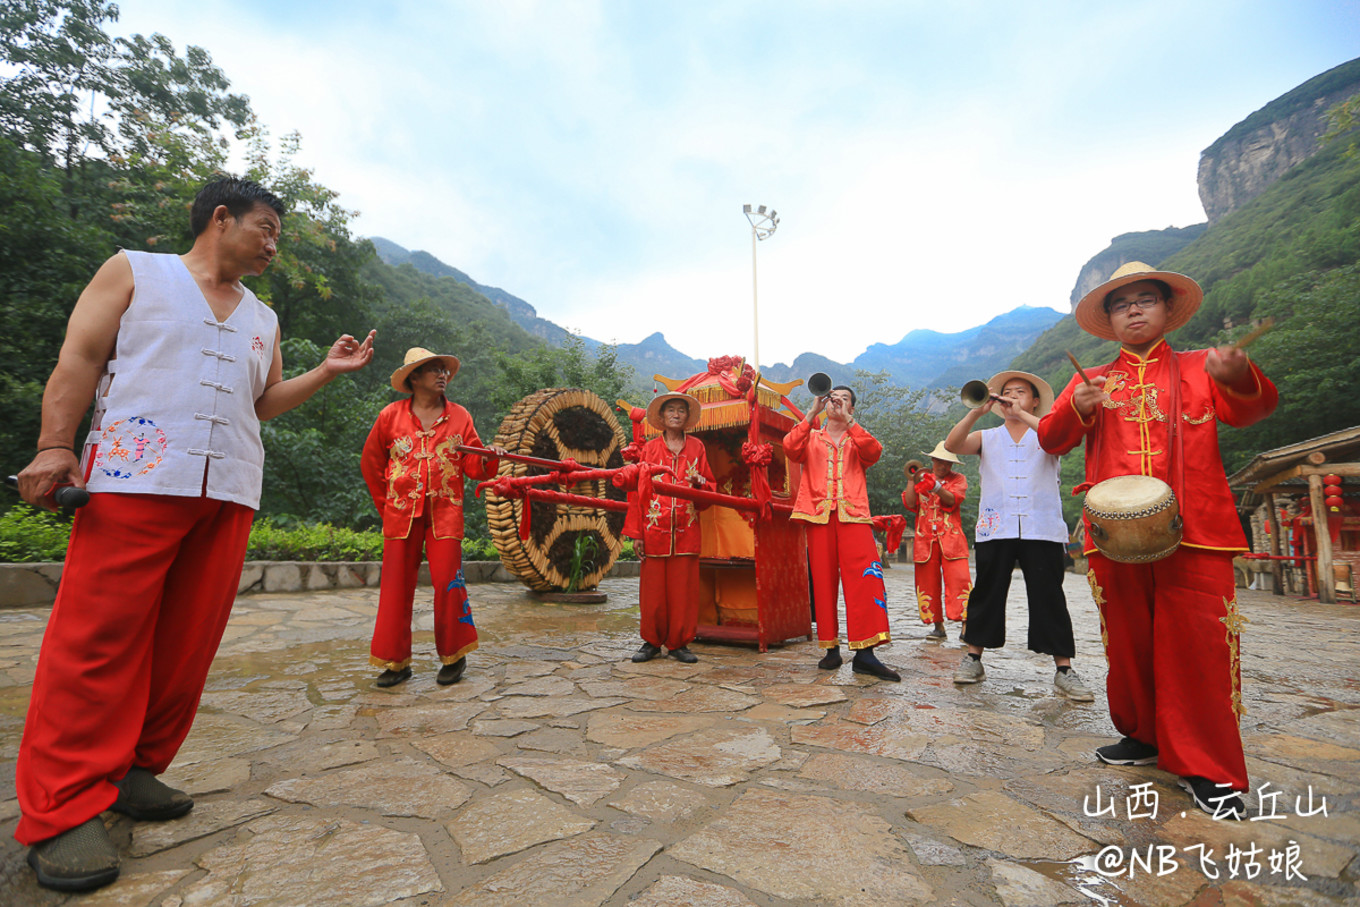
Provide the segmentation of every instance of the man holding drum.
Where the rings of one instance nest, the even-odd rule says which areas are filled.
[[[1075,490],[1085,490],[1114,477],[1151,477],[1166,483],[1182,504],[1183,540],[1168,556],[1159,542],[1144,555],[1118,553],[1119,561],[1098,549],[1087,518],[1088,579],[1102,619],[1102,635],[1109,663],[1107,688],[1112,720],[1123,739],[1095,751],[1101,761],[1123,765],[1154,765],[1176,774],[1199,807],[1220,817],[1244,818],[1246,809],[1236,793],[1249,788],[1238,722],[1243,710],[1240,683],[1239,633],[1246,620],[1237,612],[1232,557],[1247,547],[1219,454],[1216,420],[1244,428],[1272,413],[1279,399],[1274,385],[1235,347],[1177,353],[1166,344],[1165,335],[1186,323],[1202,301],[1202,290],[1192,278],[1131,261],[1079,302],[1074,317],[1087,333],[1122,344],[1117,358],[1108,365],[1074,377],[1038,428],[1043,448],[1059,455],[1086,441],[1086,482]]]

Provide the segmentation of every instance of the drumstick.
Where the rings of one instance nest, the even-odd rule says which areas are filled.
[[[1248,345],[1273,328],[1274,324],[1274,317],[1268,317],[1255,328],[1251,331],[1233,343],[1230,347],[1240,350],[1245,349]]]
[[[1089,386],[1092,383],[1080,365],[1077,359],[1070,351],[1065,351],[1068,357],[1075,369],[1077,373],[1082,379],[1085,384]]]

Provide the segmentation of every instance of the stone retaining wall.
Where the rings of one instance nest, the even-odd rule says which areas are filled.
[[[239,585],[239,594],[284,593],[379,585],[381,562],[284,562],[250,561],[245,563]],[[63,565],[59,562],[20,564],[0,564],[0,608],[21,608],[51,605],[54,600]],[[499,561],[464,561],[463,568],[466,580],[471,583],[496,582],[519,582]],[[608,576],[637,576],[641,564],[636,561],[617,561]],[[428,564],[422,564],[418,583],[429,586],[430,580]]]

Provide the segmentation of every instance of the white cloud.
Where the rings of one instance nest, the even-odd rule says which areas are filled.
[[[1192,11],[1168,0],[1026,6],[909,4],[536,2],[267,5],[259,0],[179,4],[124,0],[122,28],[204,45],[276,135],[297,129],[305,139],[299,160],[361,213],[354,228],[420,250],[530,301],[546,317],[599,339],[635,342],[656,330],[693,357],[749,352],[751,337],[750,239],[741,204],[773,204],[785,219],[777,235],[760,246],[761,359],[787,361],[808,349],[846,361],[874,342],[894,342],[911,329],[960,330],[1024,303],[1065,309],[1079,267],[1115,234],[1202,221],[1194,182],[1198,152],[1233,122],[1353,48],[1357,29],[1307,1],[1283,12],[1261,3],[1238,16],[1223,2]],[[1135,39],[1154,23],[1166,42]]]

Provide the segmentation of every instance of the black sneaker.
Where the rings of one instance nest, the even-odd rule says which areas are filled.
[[[1178,785],[1191,794],[1192,798],[1197,806],[1216,820],[1229,819],[1240,821],[1246,818],[1246,808],[1241,798],[1233,790],[1230,784],[1213,782],[1205,778],[1197,776],[1185,776],[1178,780]]]
[[[96,816],[79,825],[31,847],[26,860],[34,870],[40,885],[56,890],[72,892],[87,891],[113,882],[119,875],[119,856],[100,817]]]
[[[1156,747],[1128,737],[1124,737],[1117,743],[1097,748],[1094,752],[1100,761],[1113,765],[1130,765],[1139,766],[1156,764],[1158,760],[1158,751]]]
[[[669,656],[685,664],[692,664],[697,663],[698,659],[688,648],[683,646],[678,648],[670,650]]]
[[[658,656],[661,652],[660,647],[644,642],[637,652],[632,656],[631,660],[636,663],[640,663],[648,661]]]
[[[194,800],[184,792],[170,787],[162,782],[149,769],[133,766],[122,780],[114,782],[120,793],[110,810],[143,821],[163,821],[178,818],[188,813],[194,806]]]
[[[818,668],[822,670],[835,670],[841,667],[843,663],[842,657],[838,649],[832,649],[827,651],[825,655],[818,661]]]

